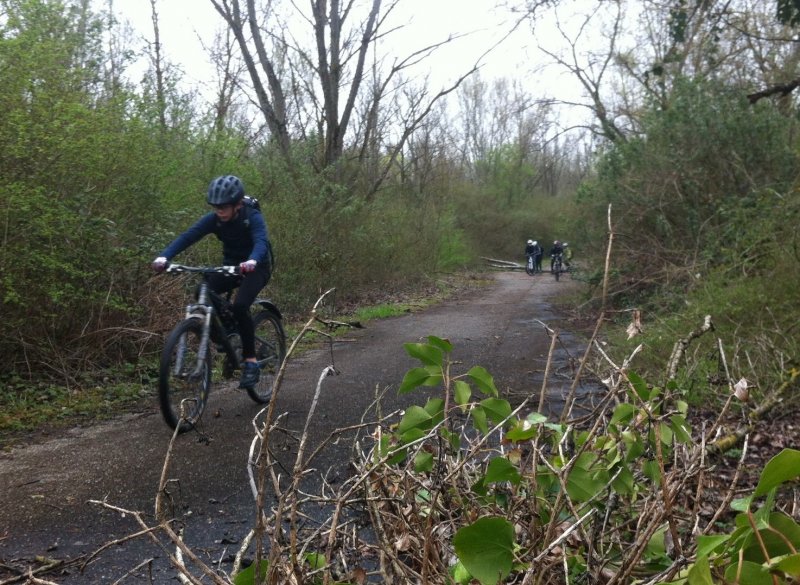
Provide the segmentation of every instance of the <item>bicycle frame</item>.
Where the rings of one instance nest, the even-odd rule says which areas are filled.
[[[199,286],[197,301],[186,306],[184,319],[196,319],[202,322],[203,329],[196,367],[192,375],[199,375],[208,356],[212,331],[216,333],[225,352],[233,367],[239,367],[235,349],[231,346],[230,342],[211,298],[211,292],[207,281],[203,278]],[[199,269],[191,270],[181,265],[174,264],[169,266],[167,270],[171,272],[199,272],[208,273],[208,269]],[[226,266],[216,272],[234,275],[238,274],[237,268],[232,266]],[[179,348],[179,360],[176,360],[175,371],[179,372],[182,365],[181,355],[183,351]]]

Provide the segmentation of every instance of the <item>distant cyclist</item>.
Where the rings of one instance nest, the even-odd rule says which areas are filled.
[[[550,256],[551,260],[550,271],[552,273],[554,268],[555,260],[557,256],[563,256],[563,248],[559,240],[555,240],[550,250]]]
[[[563,252],[564,264],[567,269],[570,269],[571,265],[571,261],[573,256],[573,250],[566,241],[563,244]]]
[[[538,243],[538,241],[532,240],[528,240],[525,251],[526,257],[531,256],[533,257],[533,263],[534,273],[541,272],[541,267],[543,251],[541,246]]]
[[[260,211],[255,207],[245,203],[245,190],[242,181],[234,175],[225,175],[214,179],[207,189],[207,203],[214,209],[201,218],[165,248],[151,265],[156,272],[163,271],[171,259],[206,236],[213,234],[222,242],[223,265],[237,265],[241,276],[233,277],[222,274],[208,274],[209,287],[216,292],[221,294],[239,287],[232,306],[240,331],[244,364],[239,387],[245,389],[254,387],[261,374],[256,360],[254,324],[249,309],[259,293],[270,280],[272,269],[272,252],[266,223]]]

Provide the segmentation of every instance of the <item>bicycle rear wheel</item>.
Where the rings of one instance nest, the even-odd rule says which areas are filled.
[[[161,357],[159,376],[159,398],[162,414],[167,425],[174,429],[178,427],[180,432],[185,432],[193,428],[202,416],[210,390],[212,369],[209,354],[201,361],[199,357],[203,331],[202,323],[195,319],[188,319],[179,323],[168,336]]]
[[[248,394],[252,400],[258,403],[267,403],[271,399],[275,378],[286,356],[286,341],[281,319],[270,310],[262,310],[254,316],[256,355],[261,370],[259,380],[255,386],[247,389]]]

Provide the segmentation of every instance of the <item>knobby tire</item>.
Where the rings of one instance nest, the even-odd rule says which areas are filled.
[[[263,404],[268,403],[272,396],[275,379],[280,368],[286,356],[286,344],[285,333],[280,318],[271,311],[263,310],[254,316],[256,343],[256,356],[261,370],[259,380],[253,388],[247,389],[248,394],[253,401]]]
[[[179,432],[185,432],[193,428],[200,419],[204,411],[211,384],[212,367],[210,362],[211,356],[207,352],[206,359],[199,363],[198,358],[203,332],[203,325],[198,319],[188,319],[179,323],[168,336],[161,355],[159,375],[159,398],[162,414],[167,425],[174,429],[179,426]]]

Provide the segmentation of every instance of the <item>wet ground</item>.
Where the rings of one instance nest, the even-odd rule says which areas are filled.
[[[123,540],[140,529],[131,515],[114,512],[88,501],[101,500],[127,510],[142,512],[145,520],[152,523],[155,495],[171,434],[158,413],[154,399],[152,408],[106,423],[65,431],[42,442],[0,455],[0,583],[7,583],[27,567],[41,567],[44,558],[60,564],[42,577],[62,584],[130,582],[175,583],[175,574],[164,551],[145,538]],[[465,371],[478,364],[490,371],[500,391],[514,403],[532,395],[538,400],[551,339],[547,327],[559,332],[553,356],[553,372],[547,384],[547,412],[558,413],[571,383],[570,367],[583,353],[582,337],[569,330],[552,305],[553,298],[580,285],[567,279],[556,283],[548,273],[531,277],[519,272],[495,273],[493,284],[475,290],[459,298],[419,312],[374,322],[337,340],[332,347],[311,351],[290,363],[284,385],[276,398],[276,413],[286,413],[282,426],[295,435],[303,428],[321,371],[332,362],[339,374],[326,379],[311,430],[309,451],[328,437],[332,430],[357,423],[378,392],[389,388],[383,406],[386,412],[416,402],[413,394],[400,398],[394,392],[408,369],[418,364],[404,353],[402,345],[433,335],[449,339],[454,346],[453,357]],[[185,522],[185,541],[201,558],[226,570],[241,540],[253,524],[255,509],[248,485],[246,463],[253,434],[252,417],[260,410],[245,394],[228,387],[214,388],[200,431],[179,437],[168,472],[177,510]],[[333,481],[347,472],[348,446],[341,444],[327,448],[315,463]],[[283,433],[272,446],[279,459],[290,469],[297,444]],[[105,543],[120,541],[93,558],[81,571],[79,566]]]

